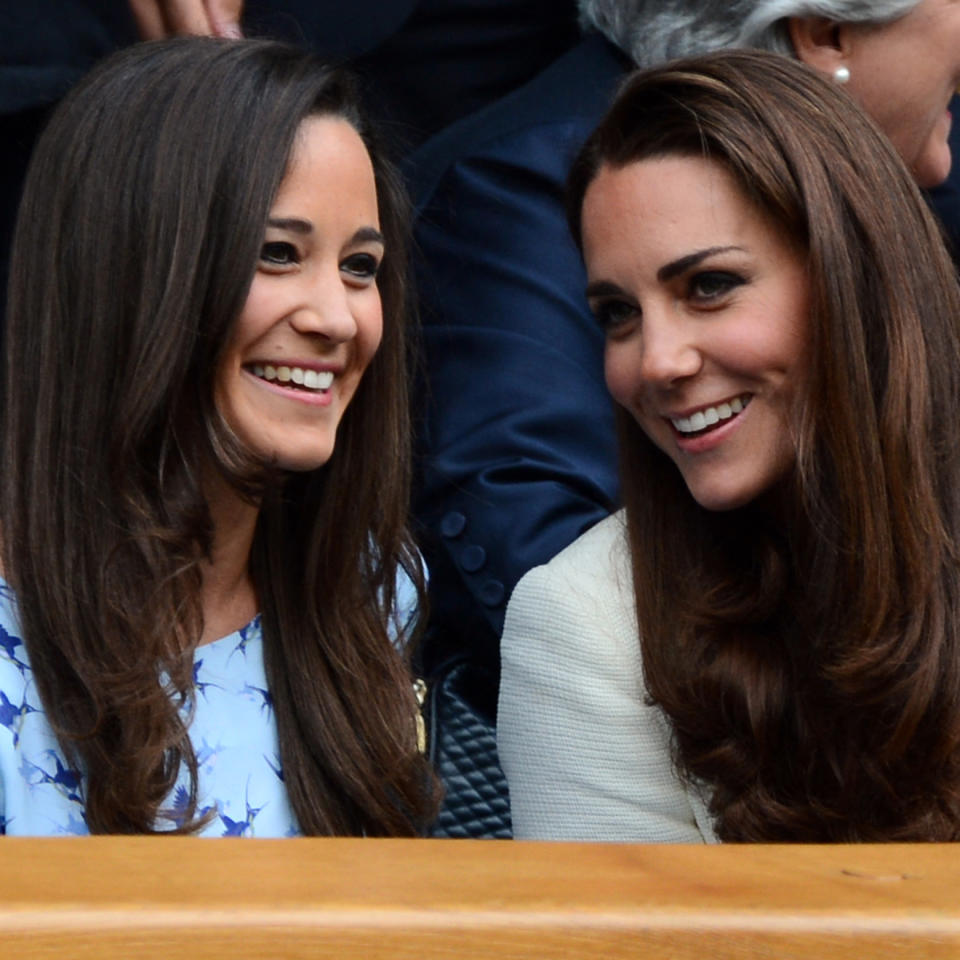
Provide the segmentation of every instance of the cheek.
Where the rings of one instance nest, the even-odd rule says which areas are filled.
[[[285,310],[282,300],[284,288],[270,282],[271,278],[256,273],[240,313],[234,322],[229,336],[232,343],[244,346],[260,336],[278,319],[283,316]]]
[[[375,302],[370,304],[359,319],[358,325],[357,338],[358,355],[364,368],[368,365],[381,345],[383,336],[383,320],[381,303],[378,296]]]
[[[639,369],[639,356],[635,345],[613,341],[608,341],[605,349],[604,362],[605,377],[607,388],[614,400],[635,415],[642,388]]]

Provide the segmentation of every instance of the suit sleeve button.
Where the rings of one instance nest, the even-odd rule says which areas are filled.
[[[463,552],[460,559],[461,567],[468,572],[475,572],[481,569],[485,563],[486,559],[486,554],[484,548],[478,545],[470,545]]]
[[[440,528],[441,534],[447,538],[454,538],[460,535],[466,527],[466,517],[461,513],[457,511],[451,511],[444,515],[441,521]]]
[[[483,584],[479,591],[479,596],[482,603],[488,607],[495,607],[500,606],[503,602],[505,594],[505,588],[503,583],[497,580],[490,580]]]

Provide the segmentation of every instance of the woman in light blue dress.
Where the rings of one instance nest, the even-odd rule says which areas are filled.
[[[182,832],[234,836],[317,834],[410,835],[422,829],[432,807],[432,782],[417,746],[417,708],[402,642],[423,579],[405,524],[409,459],[406,386],[404,204],[393,173],[375,148],[348,78],[300,52],[271,42],[189,39],[131,47],[99,67],[62,103],[37,147],[24,193],[12,256],[7,328],[0,523],[4,580],[0,592],[0,821],[7,834]]]

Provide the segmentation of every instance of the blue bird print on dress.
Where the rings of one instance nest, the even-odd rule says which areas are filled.
[[[55,767],[55,772],[51,773],[33,762],[24,759],[21,768],[21,773],[31,786],[37,786],[43,784],[51,785],[70,802],[82,803],[82,798],[80,792],[82,784],[82,778],[79,772],[64,766],[60,758],[54,750],[47,750],[42,754],[53,759]],[[33,775],[39,775],[36,780]]]
[[[70,835],[84,836],[89,834],[89,828],[83,816],[77,817],[71,812],[68,817],[66,824],[57,827],[59,833]]]
[[[189,791],[182,785],[176,788],[174,795],[174,802],[172,807],[163,811],[161,815],[173,822],[178,828],[182,828],[186,821],[186,815],[189,799]],[[198,807],[195,815],[198,819],[204,817],[216,807],[208,805],[209,806]]]
[[[208,774],[212,772],[218,756],[224,748],[222,744],[218,742],[215,746],[211,746],[208,742],[205,737],[201,737],[201,741],[200,748],[196,750],[196,754],[198,767],[203,768],[204,772]]]
[[[246,818],[241,821],[235,821],[222,813],[218,814],[226,829],[221,835],[225,837],[241,837],[252,834],[253,822],[265,805],[255,808],[251,807],[249,803],[249,779],[248,781],[245,796]]]
[[[34,707],[27,702],[25,690],[23,699],[19,705],[14,705],[8,698],[5,692],[0,689],[0,724],[10,730],[13,734],[13,743],[14,747],[18,746],[23,721],[27,714],[33,712],[38,712],[38,708]]]
[[[16,652],[17,648],[23,646],[21,638],[9,632],[0,624],[0,652],[9,660],[16,665],[22,676],[30,669],[28,664],[17,657]]]
[[[279,756],[275,754],[272,760],[267,754],[263,754],[266,763],[281,782],[285,782],[281,762]]]
[[[272,696],[269,690],[248,684],[249,683],[243,683],[242,692],[248,695],[251,700],[260,697],[262,701],[260,706],[261,712],[265,710],[272,710]]]
[[[193,674],[193,680],[194,686],[198,692],[206,698],[206,688],[211,687],[217,689],[222,689],[221,685],[208,681],[200,681],[198,678],[199,671],[202,666],[204,661],[199,659],[194,663]]]
[[[234,654],[238,652],[243,654],[244,659],[246,659],[246,649],[248,644],[256,635],[260,625],[260,617],[259,613],[251,622],[237,631],[240,637],[240,639],[227,659],[228,665]]]

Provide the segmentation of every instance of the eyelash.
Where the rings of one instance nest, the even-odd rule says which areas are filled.
[[[687,283],[687,299],[700,304],[710,304],[722,300],[736,288],[746,283],[746,279],[741,275],[727,271],[711,270],[697,273],[690,276]]]
[[[376,278],[381,263],[373,254],[359,253],[347,257],[341,264],[341,270],[351,275],[364,280],[372,280]]]
[[[260,251],[260,261],[274,267],[284,267],[293,265],[299,262],[299,255],[295,246],[291,243],[280,241],[271,241],[263,244]]]
[[[719,306],[732,291],[747,282],[745,277],[729,271],[709,270],[690,275],[686,280],[684,295],[687,300],[699,306]],[[598,302],[592,311],[597,322],[604,331],[614,330],[640,313],[639,308],[628,301],[615,299]]]
[[[595,319],[602,330],[609,331],[628,321],[630,317],[639,313],[639,309],[627,301],[610,299],[596,303],[592,309]]]
[[[267,268],[286,268],[300,264],[301,258],[296,246],[286,241],[273,241],[262,244],[259,259]],[[375,279],[380,265],[378,258],[368,253],[358,253],[349,256],[343,260],[340,266],[341,270],[351,276],[365,281]]]

